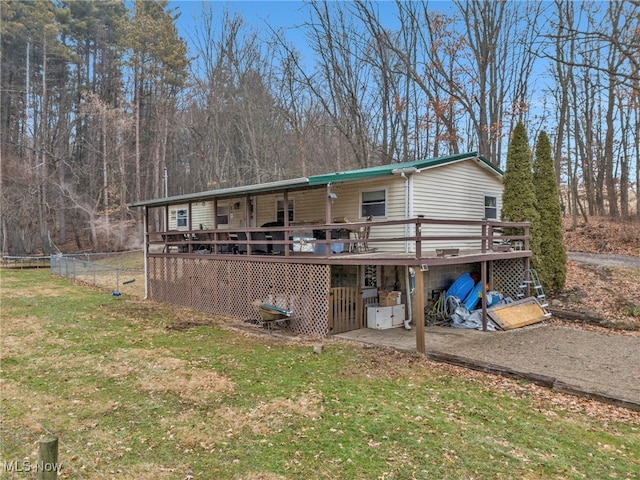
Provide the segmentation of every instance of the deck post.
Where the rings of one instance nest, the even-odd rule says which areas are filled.
[[[334,196],[331,191],[331,183],[328,183],[326,187],[325,204],[325,240],[324,244],[325,255],[330,256],[332,253],[331,235],[331,231],[328,226],[332,221],[332,204]]]
[[[481,251],[483,254],[486,253],[488,247],[487,230],[487,220],[483,218],[483,221],[481,229],[481,234],[482,238],[481,243]],[[489,243],[489,248],[491,247],[492,243]],[[488,235],[491,236],[491,234]]]
[[[426,354],[425,339],[424,303],[424,273],[421,269],[421,265],[415,265],[416,272],[415,279],[415,293],[413,299],[413,315],[416,331],[416,349],[418,353]]]
[[[288,230],[289,224],[289,199],[288,190],[285,190],[283,194],[283,200],[285,211],[283,222],[284,229],[282,237],[286,242],[282,247],[284,251],[284,256],[287,257],[290,255],[290,248],[292,251],[292,245],[289,241],[290,235],[292,232]]]
[[[487,262],[482,260],[481,265],[481,297],[482,319],[482,331],[487,331],[487,325],[488,321],[487,316],[487,287],[486,289],[487,281]]]
[[[358,285],[358,290],[356,306],[356,314],[357,320],[359,324],[359,328],[367,327],[367,322],[365,316],[365,312],[362,285],[362,267],[358,265],[356,276],[356,285]]]
[[[419,259],[422,255],[422,223],[420,219],[420,215],[419,217],[416,221],[415,230],[416,237],[415,246],[415,257]]]

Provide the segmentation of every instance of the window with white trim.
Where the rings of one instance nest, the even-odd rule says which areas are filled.
[[[188,225],[188,210],[186,209],[178,209],[177,212],[177,227],[187,227]]]
[[[360,216],[361,218],[374,217],[386,217],[386,190],[384,189],[379,190],[365,191],[361,192],[361,207]]]
[[[276,221],[284,223],[284,199],[280,200],[277,200],[276,205]],[[294,202],[291,198],[288,202],[288,221],[293,223],[294,219]]]
[[[497,197],[490,195],[484,195],[484,218],[488,220],[493,220],[497,219]]]
[[[229,205],[227,204],[223,205],[219,204],[217,206],[217,225],[228,225],[229,223]]]

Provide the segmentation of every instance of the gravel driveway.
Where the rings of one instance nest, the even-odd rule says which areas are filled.
[[[615,254],[600,254],[580,252],[568,252],[568,258],[573,261],[599,266],[607,267],[626,268],[640,269],[640,256],[636,256]]]

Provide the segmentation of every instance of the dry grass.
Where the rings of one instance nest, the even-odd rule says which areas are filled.
[[[581,252],[622,254],[636,256],[640,256],[640,219],[636,217],[625,221],[611,219],[604,217],[592,217],[585,223],[581,216],[574,227],[572,217],[563,217],[563,224],[565,245],[569,251]]]
[[[565,291],[554,297],[562,303],[561,308],[595,318],[600,326],[620,330],[640,331],[640,271],[633,269],[625,269],[588,265],[571,261],[567,262],[567,275]],[[568,251],[578,252],[640,256],[640,225],[637,220],[626,222],[615,222],[606,218],[592,218],[589,223],[579,223],[574,229],[569,218],[564,218],[564,231],[565,244]]]
[[[128,299],[116,299],[95,290],[72,287],[62,298],[14,295],[3,313],[3,355],[2,406],[12,413],[2,426],[34,438],[44,433],[43,426],[61,435],[62,478],[169,479],[203,478],[273,480],[306,478],[496,478],[506,468],[519,478],[569,478],[568,462],[580,465],[578,474],[593,478],[612,473],[623,479],[638,461],[629,451],[637,446],[640,413],[552,392],[537,386],[432,362],[424,357],[387,348],[368,348],[338,341],[327,343],[321,356],[312,352],[312,343],[234,330],[219,318],[184,309]],[[39,285],[25,281],[19,291],[54,291],[65,283],[42,275]],[[3,458],[33,457],[34,443],[2,446]],[[597,465],[611,458],[612,468]],[[43,302],[48,308],[31,309]],[[36,338],[20,344],[19,339]]]

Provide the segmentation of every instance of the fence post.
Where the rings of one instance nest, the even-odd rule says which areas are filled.
[[[58,438],[54,436],[47,436],[40,439],[38,457],[36,468],[36,478],[39,480],[56,480],[58,476],[58,472],[59,468],[58,463]]]

